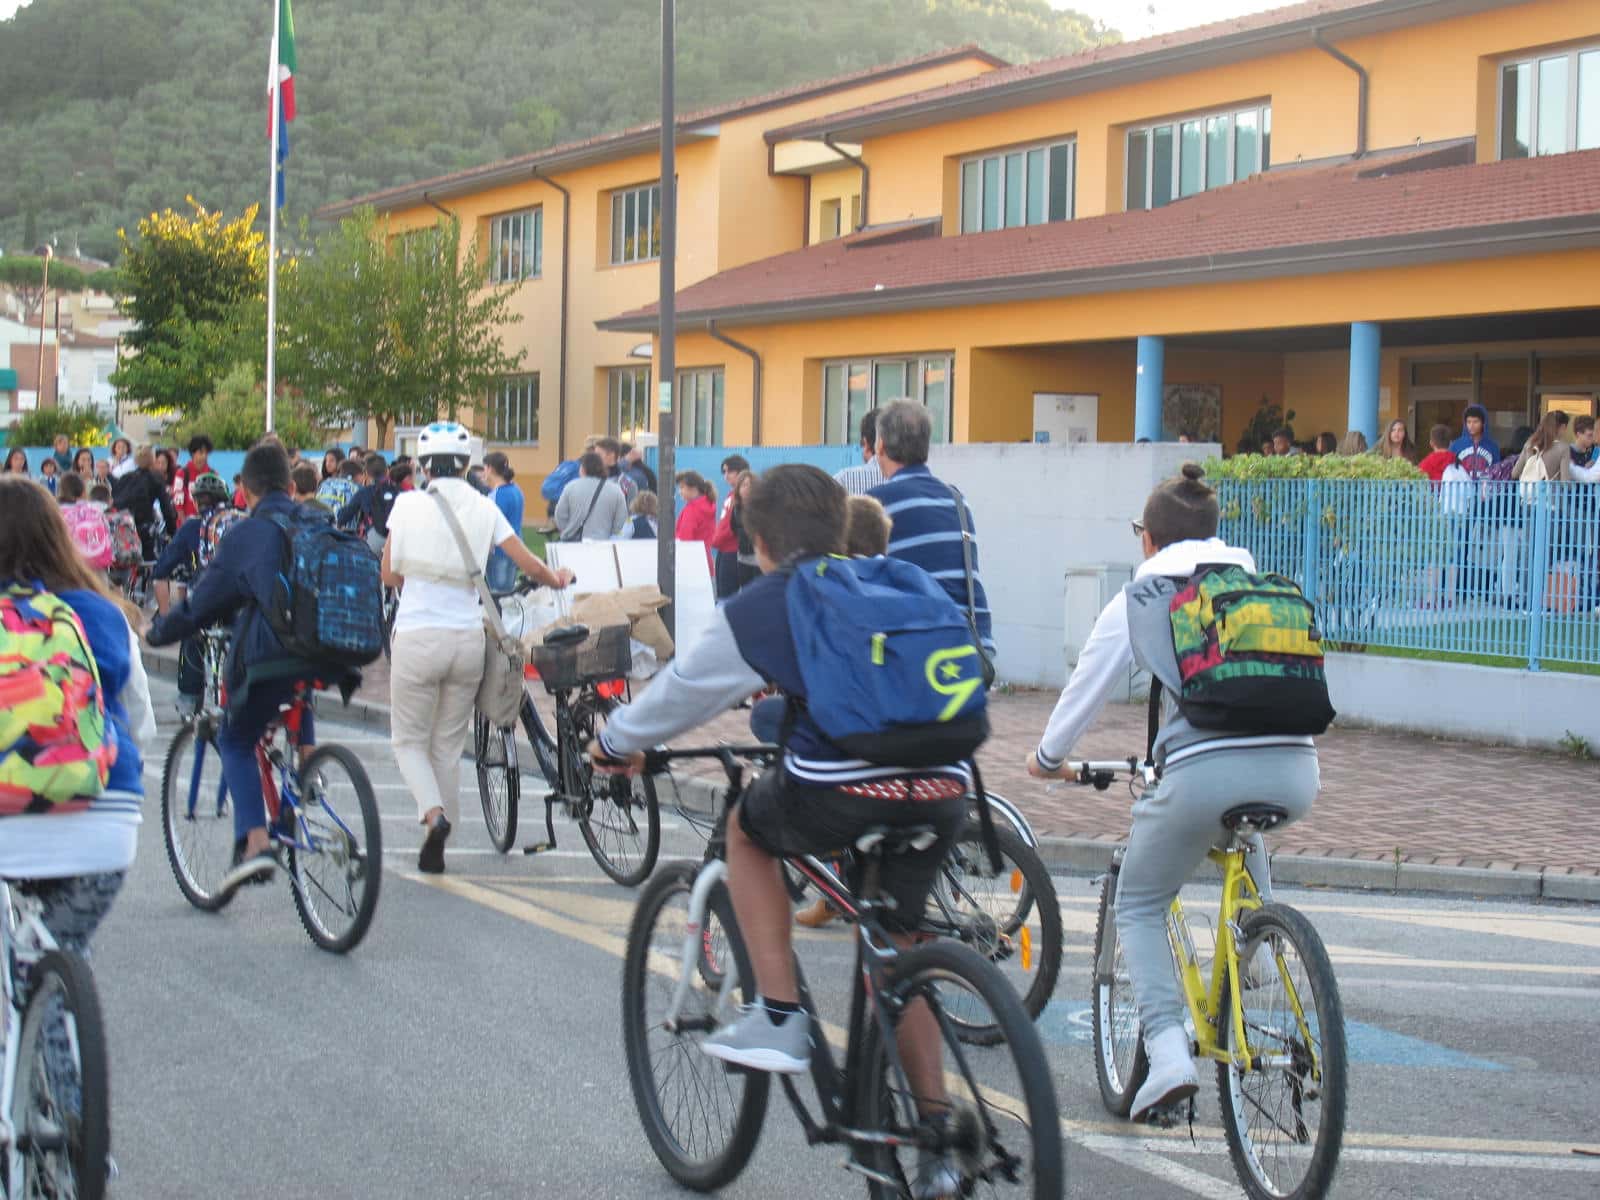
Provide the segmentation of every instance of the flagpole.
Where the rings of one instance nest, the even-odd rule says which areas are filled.
[[[275,378],[275,341],[278,201],[278,154],[281,134],[282,110],[279,31],[281,24],[281,0],[274,0],[269,75],[269,123],[271,132],[269,150],[269,255],[267,285],[267,332],[265,373],[266,431],[271,433],[274,428]]]

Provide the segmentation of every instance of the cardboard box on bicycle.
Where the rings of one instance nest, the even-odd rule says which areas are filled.
[[[570,615],[540,627],[525,635],[523,642],[525,651],[541,644],[548,629],[581,624],[593,631],[618,625],[629,628],[631,637],[649,647],[662,663],[673,656],[673,643],[657,612],[668,603],[655,585],[648,585],[600,593],[579,593],[575,597]]]

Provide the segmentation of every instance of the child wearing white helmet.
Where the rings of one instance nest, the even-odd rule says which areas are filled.
[[[473,457],[470,432],[457,422],[439,421],[421,430],[415,455],[428,476],[427,488],[398,494],[390,513],[382,560],[383,583],[402,589],[395,625],[391,679],[392,744],[401,774],[416,799],[419,822],[426,828],[417,868],[430,874],[444,871],[444,844],[459,815],[459,762],[484,664],[485,631],[477,584],[493,549],[499,548],[528,577],[548,587],[563,588],[574,578],[569,570],[554,571],[529,551],[495,503],[475,490],[463,477]],[[447,504],[466,541],[474,566],[470,572],[440,500]]]

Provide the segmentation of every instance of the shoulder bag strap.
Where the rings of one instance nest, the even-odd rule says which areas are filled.
[[[973,537],[963,494],[953,485],[946,483],[946,487],[954,500],[961,532],[961,544],[964,575],[967,594],[967,614],[969,626],[983,666],[986,686],[992,685],[994,678],[994,669],[992,661],[979,632],[976,616],[976,603],[975,584],[971,548]]]
[[[575,541],[581,541],[587,523],[597,506],[608,480],[600,479],[583,518],[577,527],[576,537],[569,539]],[[568,540],[564,534],[562,540]]]
[[[499,608],[475,559],[459,521],[448,501],[436,490],[430,486],[428,493],[437,504],[452,534],[471,581],[476,587],[481,601],[485,625],[505,653],[520,655],[520,647],[508,634],[500,620]]]
[[[1147,724],[1147,744],[1145,762],[1151,766],[1154,762],[1153,753],[1160,726],[1160,711],[1164,685],[1152,673],[1148,697]]]

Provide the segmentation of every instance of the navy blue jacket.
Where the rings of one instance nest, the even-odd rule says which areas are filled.
[[[191,576],[198,569],[201,532],[204,524],[204,517],[191,517],[182,524],[161,554],[152,572],[153,580],[168,580],[180,571]]]
[[[287,493],[275,492],[263,498],[249,517],[234,524],[218,545],[215,557],[183,602],[153,622],[146,639],[153,646],[175,643],[207,627],[233,619],[232,642],[226,673],[232,708],[245,703],[246,673],[260,674],[259,668],[294,664],[268,623],[261,607],[270,602],[282,565],[287,535],[264,517],[276,513],[292,519],[296,508]]]

